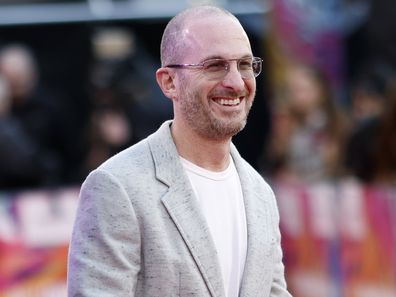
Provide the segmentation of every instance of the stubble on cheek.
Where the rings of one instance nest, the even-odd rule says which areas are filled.
[[[225,115],[216,115],[211,106],[211,104],[217,104],[217,103],[205,101],[210,99],[202,98],[201,92],[184,89],[181,90],[180,105],[180,110],[185,121],[194,131],[203,137],[210,139],[226,139],[235,135],[241,131],[246,126],[248,115],[254,100],[254,96],[247,102],[249,95],[244,93],[245,97],[241,103],[245,105],[243,113],[237,111],[235,114]],[[186,85],[186,78],[182,78],[182,85]],[[227,94],[231,97],[237,97],[239,94]]]
[[[181,104],[181,107],[186,121],[194,131],[203,137],[210,139],[226,139],[231,137],[240,132],[245,126],[247,121],[247,117],[251,106],[251,102],[246,108],[246,110],[242,116],[240,112],[226,116],[217,116],[210,107],[209,105],[203,105],[199,99],[199,97],[197,93],[193,101],[191,97]]]

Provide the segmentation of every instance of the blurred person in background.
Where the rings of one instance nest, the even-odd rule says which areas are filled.
[[[66,135],[73,133],[67,129],[67,124],[68,120],[67,113],[67,103],[62,100],[60,96],[51,91],[40,82],[39,72],[37,63],[33,54],[29,48],[21,44],[9,44],[0,49],[0,72],[8,82],[10,95],[10,111],[15,122],[17,121],[21,131],[30,139],[31,147],[40,161],[38,166],[35,161],[35,163],[40,169],[31,177],[33,181],[29,182],[18,181],[20,188],[30,187],[47,186],[61,183],[63,171],[65,169],[68,150],[74,144],[67,141]],[[15,170],[23,171],[25,167],[15,167]],[[31,166],[34,164],[26,164],[26,166]]]
[[[0,191],[20,189],[21,185],[30,186],[38,185],[39,181],[39,177],[44,169],[40,161],[40,156],[35,143],[25,132],[19,121],[13,115],[11,111],[11,98],[10,87],[6,79],[0,75]]]
[[[382,98],[380,99],[381,105],[380,111],[373,114],[362,123],[356,127],[347,143],[345,166],[347,170],[347,174],[356,178],[363,183],[376,183],[395,184],[396,180],[396,90],[396,80],[394,75],[393,78],[388,77],[387,80],[382,82],[381,94]]]
[[[375,178],[376,182],[385,184],[396,185],[396,76],[394,76],[392,81],[389,85],[386,96],[388,104],[386,109],[381,119],[379,119],[378,138],[378,146],[376,156],[376,161],[377,167],[375,171]]]
[[[352,128],[346,144],[345,159],[345,166],[347,175],[353,176],[362,182],[372,182],[376,173],[374,169],[377,165],[374,156],[377,152],[378,140],[378,130],[379,120],[389,107],[387,91],[388,80],[391,78],[391,71],[381,64],[371,64],[360,72],[351,85],[351,110]]]
[[[87,157],[84,166],[84,172],[88,172],[97,167],[107,159],[132,144],[132,124],[126,112],[131,104],[132,97],[123,93],[120,86],[125,85],[125,76],[129,77],[125,65],[130,54],[132,45],[130,36],[126,31],[116,28],[100,29],[94,34],[92,42],[94,54],[93,65],[92,63],[90,82],[92,92],[92,109],[86,137],[87,141]]]
[[[180,13],[167,24],[161,43],[161,66],[156,73],[157,82],[164,94],[173,101],[174,119],[163,123],[159,129],[144,140],[114,156],[89,174],[82,187],[69,253],[68,280],[69,297],[87,296],[193,296],[244,297],[256,295],[270,297],[291,297],[286,288],[280,241],[279,216],[274,195],[268,184],[239,154],[231,141],[233,136],[244,128],[256,91],[256,78],[261,72],[261,59],[253,56],[251,46],[246,33],[237,18],[227,11],[213,6],[199,6]]]
[[[88,149],[87,159],[85,165],[85,171],[89,172],[111,156],[146,137],[157,129],[158,126],[172,115],[172,106],[159,90],[151,87],[154,83],[152,74],[155,70],[155,63],[145,49],[135,33],[131,29],[120,27],[98,28],[92,38],[94,57],[91,74],[92,105],[93,109],[90,118],[89,130],[87,131]],[[140,46],[136,46],[137,41]]]
[[[264,152],[267,166],[263,173],[276,178],[312,182],[337,178],[342,172],[342,162],[344,142],[346,138],[349,125],[341,109],[337,106],[330,89],[329,84],[324,76],[316,67],[298,64],[290,66],[286,71],[284,87],[281,97],[275,102],[273,112],[272,135],[268,150]]]
[[[375,63],[375,64],[370,63],[368,66],[364,67],[352,81],[350,89],[351,89],[351,107],[350,105],[351,113],[351,117],[353,129],[357,129],[374,118],[380,116],[386,107],[385,104],[385,96],[387,81],[392,71],[383,65]]]

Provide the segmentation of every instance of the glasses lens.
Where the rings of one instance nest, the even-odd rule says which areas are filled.
[[[241,76],[246,79],[250,79],[258,76],[261,72],[262,65],[262,60],[259,58],[253,57],[255,58],[251,58],[241,59],[238,62],[238,66]]]
[[[208,60],[203,63],[203,68],[207,76],[211,79],[216,79],[224,77],[227,72],[229,65],[229,64],[227,60],[219,59],[211,59],[213,60]]]
[[[254,75],[253,63],[253,59],[251,58],[244,58],[246,59],[242,59],[238,60],[238,68],[240,73],[243,78],[252,78],[256,75]]]
[[[208,79],[213,80],[222,79],[226,75],[229,70],[230,66],[230,61],[225,59],[211,59],[206,61],[202,64],[204,72]],[[237,60],[238,65],[238,69],[242,78],[249,79],[256,77],[261,73],[262,67],[262,62],[261,58],[253,57],[255,58],[245,58]]]

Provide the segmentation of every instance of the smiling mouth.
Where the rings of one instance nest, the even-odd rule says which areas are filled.
[[[223,106],[236,106],[240,104],[241,100],[240,98],[235,98],[237,99],[214,99],[215,102]]]

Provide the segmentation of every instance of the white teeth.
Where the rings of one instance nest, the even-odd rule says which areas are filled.
[[[231,100],[219,99],[218,101],[221,105],[232,106],[238,105],[240,103],[240,99],[238,98],[236,99]]]

